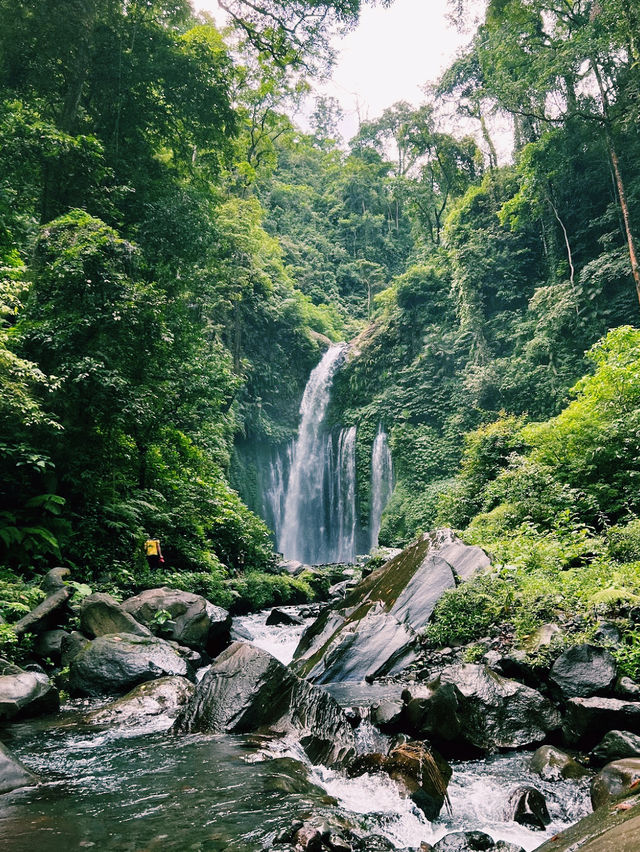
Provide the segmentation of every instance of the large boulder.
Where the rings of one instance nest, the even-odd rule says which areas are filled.
[[[566,753],[550,745],[543,745],[533,754],[529,767],[532,772],[546,781],[558,781],[562,779],[577,779],[589,774],[587,770]]]
[[[104,593],[95,593],[88,596],[83,600],[80,610],[80,622],[83,632],[89,636],[94,637],[116,633],[128,633],[140,636],[148,636],[152,635],[149,629],[137,622],[135,618],[120,605],[111,595]]]
[[[585,644],[571,647],[556,659],[551,669],[550,678],[560,690],[564,697],[588,697],[608,691],[613,685],[616,675],[616,664],[614,658],[606,649],[591,645]]]
[[[130,634],[118,633],[99,637],[90,642],[70,663],[70,685],[73,691],[83,695],[94,696],[124,693],[140,683],[166,676],[185,676],[188,672],[187,663],[168,642],[154,636],[141,637]]]
[[[610,762],[633,757],[640,757],[640,736],[626,731],[612,730],[606,734],[599,744],[593,749],[590,755],[593,763],[597,765],[603,765]]]
[[[176,718],[181,709],[193,695],[195,687],[188,679],[178,676],[172,676],[142,683],[125,695],[83,716],[83,723],[93,726],[118,724],[123,725],[138,725],[160,716],[172,720]]]
[[[565,717],[563,725],[563,733],[567,742],[572,745],[577,745],[586,750],[594,747],[606,733],[612,730],[623,730],[640,735],[640,703],[610,698],[592,697],[590,698],[572,698],[567,701],[565,707]]]
[[[500,748],[516,748],[541,742],[560,725],[559,713],[548,700],[535,690],[516,681],[505,678],[483,665],[462,664],[445,668],[436,679],[424,687],[410,688],[407,697],[406,717],[410,732],[417,736],[433,739],[446,751],[446,744],[459,748],[463,744],[485,751],[493,751]]]
[[[0,743],[0,794],[9,792],[15,789],[27,786],[34,786],[38,783],[36,777],[14,756],[10,750]]]
[[[39,672],[25,671],[13,669],[14,673],[0,676],[0,722],[37,716],[55,712],[59,709],[59,694],[46,675]]]
[[[294,733],[313,762],[331,765],[343,764],[353,755],[355,747],[354,735],[350,725],[339,705],[327,692],[302,680],[267,652],[247,643],[235,642],[219,655],[197,686],[194,695],[175,723],[174,730],[179,733],[202,732],[233,732],[237,733],[264,732]]]
[[[618,806],[605,805],[559,834],[555,835],[540,846],[534,852],[599,852],[638,852],[638,838],[640,834],[640,795],[635,795],[626,800]]]
[[[591,785],[591,800],[594,810],[601,806],[606,804],[612,799],[630,793],[637,788],[640,781],[640,758],[628,758],[608,763],[593,779]]]
[[[375,570],[347,593],[343,600],[323,613],[305,632],[295,653],[292,667],[300,674],[317,683],[370,680],[383,675],[396,674],[417,658],[417,634],[428,622],[443,592],[489,566],[489,558],[480,548],[467,546],[453,535],[450,530],[442,530],[424,536],[388,562]]]
[[[145,591],[123,602],[122,608],[137,620],[151,629],[155,633],[189,647],[205,651],[213,657],[230,642],[231,618],[227,611],[210,603],[202,596],[176,589],[162,587]],[[158,613],[168,613],[170,618],[164,622],[158,622]]]

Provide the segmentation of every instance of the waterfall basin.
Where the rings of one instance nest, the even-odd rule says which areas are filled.
[[[40,787],[20,789],[0,797],[0,848],[9,852],[58,852],[62,849],[100,848],[100,852],[137,852],[157,850],[255,852],[268,848],[275,835],[299,818],[350,826],[361,834],[382,833],[398,848],[417,847],[423,841],[433,843],[449,832],[476,829],[531,850],[590,811],[587,781],[545,782],[528,772],[530,753],[516,752],[474,761],[454,763],[449,790],[454,813],[431,824],[409,799],[402,798],[394,782],[382,773],[350,779],[340,772],[311,765],[295,741],[266,741],[256,736],[198,735],[171,737],[161,719],[144,731],[116,727],[95,731],[73,724],[73,707],[71,719],[33,720],[8,727],[2,739],[42,781]],[[546,831],[534,831],[504,820],[503,811],[511,790],[527,782],[544,792],[553,821]],[[284,660],[291,654],[305,625],[266,627],[267,612],[238,619],[266,650],[276,650]],[[333,693],[342,705],[364,706],[383,693],[392,697],[398,685],[342,685]],[[387,740],[365,720],[357,731],[359,750],[383,749]]]

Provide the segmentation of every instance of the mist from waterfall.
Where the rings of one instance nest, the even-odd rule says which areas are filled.
[[[371,476],[370,547],[377,548],[381,522],[382,513],[393,491],[393,468],[391,452],[389,447],[386,433],[380,424],[372,449]]]

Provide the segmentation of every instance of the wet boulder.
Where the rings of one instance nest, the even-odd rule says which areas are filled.
[[[446,835],[433,846],[433,852],[524,852],[521,847],[504,841],[494,841],[490,835],[480,831],[465,831],[463,832],[456,832]]]
[[[404,705],[401,700],[385,699],[376,702],[371,706],[370,715],[371,722],[384,733],[395,733],[401,730],[401,723],[404,712]]]
[[[622,676],[617,679],[614,690],[616,697],[629,699],[632,700],[640,700],[640,685],[628,677]]]
[[[467,546],[453,535],[450,530],[441,530],[424,536],[388,562],[376,569],[353,588],[347,589],[343,599],[327,610],[306,630],[295,653],[292,667],[300,674],[317,683],[372,680],[377,677],[398,673],[417,658],[417,634],[428,622],[438,601],[444,592],[489,566],[489,558],[480,548]]]
[[[70,663],[70,686],[76,694],[94,696],[125,693],[138,684],[165,676],[186,676],[188,672],[187,663],[168,642],[154,636],[143,637],[122,633],[98,637],[88,644]]]
[[[175,719],[181,709],[192,696],[195,689],[194,685],[184,677],[170,676],[143,683],[136,687],[132,691],[102,707],[83,716],[83,723],[93,726],[110,725],[114,724],[135,725],[162,716],[170,720]]]
[[[296,625],[300,626],[304,623],[302,619],[295,615],[288,613],[283,610],[278,608],[273,608],[266,620],[266,625],[271,626],[283,625],[292,626]]]
[[[82,602],[80,609],[80,622],[82,630],[87,636],[94,637],[116,633],[127,633],[140,636],[148,636],[152,635],[150,630],[137,622],[135,618],[122,608],[120,604],[110,595],[105,593],[95,593],[86,597]]]
[[[209,655],[214,656],[230,642],[231,618],[227,611],[212,604],[200,595],[166,587],[162,587],[145,591],[123,602],[122,608],[139,622],[150,628],[154,633],[167,639],[171,639],[182,645],[206,651]],[[166,620],[159,618],[159,614],[167,614]]]
[[[450,805],[447,793],[447,787],[452,774],[451,767],[441,756],[422,742],[407,742],[392,748],[387,756],[377,753],[358,756],[349,767],[348,772],[351,777],[357,777],[367,772],[386,772],[399,786],[401,792],[416,804],[430,821],[436,820],[445,802],[449,810]]]
[[[613,730],[607,733],[598,745],[594,748],[590,754],[593,763],[597,765],[603,765],[615,761],[627,758],[640,757],[640,736],[626,731]]]
[[[640,795],[635,795],[616,805],[606,804],[567,829],[536,848],[535,852],[609,852],[638,852],[638,838],[640,834]]]
[[[544,796],[541,792],[533,787],[524,785],[513,790],[509,796],[505,812],[505,820],[514,821],[534,830],[544,830],[551,821]]]
[[[516,748],[540,742],[560,725],[559,713],[548,700],[535,690],[516,681],[505,678],[483,665],[462,664],[446,667],[435,680],[423,687],[411,688],[407,695],[406,718],[410,731],[417,736],[431,738],[442,748],[448,743],[458,746],[465,744],[479,750],[492,751],[501,748]]]
[[[38,783],[36,778],[18,759],[10,750],[0,743],[0,794],[9,792],[22,787],[34,786]]]
[[[15,673],[0,676],[0,722],[37,716],[55,712],[59,709],[59,693],[45,674],[30,671],[14,670]]]
[[[640,735],[640,702],[627,701],[612,698],[593,697],[589,698],[571,698],[565,704],[565,717],[563,725],[563,735],[569,745],[578,745],[585,750],[592,749],[610,730],[623,730]]]
[[[558,657],[551,668],[550,679],[560,690],[563,696],[568,698],[579,697],[589,697],[609,691],[615,681],[616,673],[616,664],[614,658],[606,649],[596,646],[585,644],[570,648]]]
[[[640,758],[628,758],[608,763],[593,779],[591,785],[591,800],[594,810],[607,803],[612,799],[637,791],[640,784]]]
[[[537,749],[531,759],[529,766],[530,770],[545,781],[557,781],[563,779],[577,779],[589,774],[587,770],[566,753],[550,745],[544,745]]]
[[[227,732],[234,733],[267,732],[296,735],[312,762],[340,766],[353,756],[355,744],[352,728],[338,704],[327,692],[302,680],[267,652],[247,643],[235,642],[218,656],[197,686],[193,696],[176,721],[174,731],[178,733],[203,732]]]

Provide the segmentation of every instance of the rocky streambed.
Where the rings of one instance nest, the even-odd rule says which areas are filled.
[[[346,852],[406,849],[448,852],[587,849],[626,852],[637,849],[633,827],[640,818],[640,796],[633,795],[640,776],[639,705],[628,682],[621,688],[602,649],[585,646],[555,661],[546,683],[533,683],[520,659],[520,679],[505,676],[509,656],[495,654],[479,664],[423,656],[417,632],[435,606],[436,592],[487,568],[487,556],[444,533],[419,542],[354,587],[340,589],[340,599],[321,613],[289,610],[234,619],[197,596],[158,588],[121,604],[97,594],[74,606],[83,632],[68,630],[64,610],[70,598],[56,587],[29,623],[39,642],[69,668],[69,683],[77,697],[56,713],[58,692],[35,661],[28,672],[4,663],[0,677],[1,738],[7,749],[0,758],[0,846],[16,852],[101,847],[106,850],[330,850]],[[63,585],[62,576],[47,581]]]

